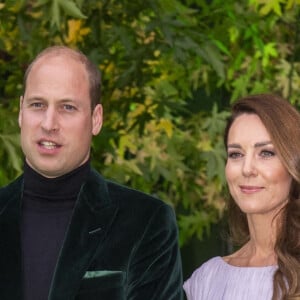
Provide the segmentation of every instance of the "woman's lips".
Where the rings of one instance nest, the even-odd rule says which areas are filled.
[[[259,192],[264,189],[263,187],[259,186],[253,186],[243,185],[238,186],[240,187],[240,189],[243,193],[250,194],[254,193]]]

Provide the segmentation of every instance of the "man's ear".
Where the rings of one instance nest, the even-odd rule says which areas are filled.
[[[20,96],[19,112],[18,117],[18,121],[19,127],[21,127],[22,121],[22,110],[23,100],[23,96]]]
[[[100,131],[102,127],[103,119],[103,109],[101,104],[97,104],[93,111],[92,116],[92,133],[93,135],[97,135]]]

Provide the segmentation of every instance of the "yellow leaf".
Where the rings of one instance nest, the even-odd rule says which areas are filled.
[[[160,50],[155,50],[154,53],[154,57],[156,57],[160,56],[161,53]]]
[[[135,109],[131,112],[130,113],[130,118],[134,119],[141,115],[145,112],[146,108],[144,104],[136,104]]]
[[[173,125],[171,121],[167,119],[161,119],[159,124],[158,127],[164,130],[169,138],[172,136],[173,132]]]
[[[205,152],[210,151],[212,150],[212,146],[209,139],[202,139],[197,145],[197,149],[198,149]]]
[[[82,27],[83,25],[83,21],[81,20],[75,20],[73,19],[68,21],[68,29],[69,29],[67,38],[66,39],[66,40],[68,44],[77,44],[77,43],[82,41],[84,36],[88,35],[91,31],[91,29],[87,27]]]

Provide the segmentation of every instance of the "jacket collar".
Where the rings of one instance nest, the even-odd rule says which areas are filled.
[[[73,213],[57,263],[49,293],[49,300],[63,300],[73,298],[79,288],[81,280],[88,269],[96,252],[100,253],[104,246],[105,239],[114,220],[117,214],[118,209],[116,205],[111,202],[106,182],[96,171],[91,170],[85,183],[82,187],[75,205]],[[0,192],[0,232],[1,240],[6,242],[0,243],[0,299],[21,299],[22,290],[21,275],[22,271],[21,252],[21,236],[20,232],[21,210],[21,203],[23,184],[23,178],[22,176]]]

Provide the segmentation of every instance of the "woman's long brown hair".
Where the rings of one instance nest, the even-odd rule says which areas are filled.
[[[274,248],[277,257],[278,269],[274,275],[273,286],[274,288],[272,300],[284,299],[282,300],[300,299],[300,115],[296,108],[286,100],[276,95],[268,94],[262,94],[245,97],[234,103],[231,116],[228,121],[224,136],[225,147],[227,147],[228,134],[231,126],[235,119],[242,114],[248,113],[257,115],[261,120],[270,135],[272,142],[281,161],[289,173],[292,177],[292,182],[289,194],[289,200],[287,204],[283,209],[278,232]],[[230,231],[231,237],[233,241],[241,245],[249,240],[249,229],[245,213],[242,212],[230,196],[228,204],[228,212]]]

